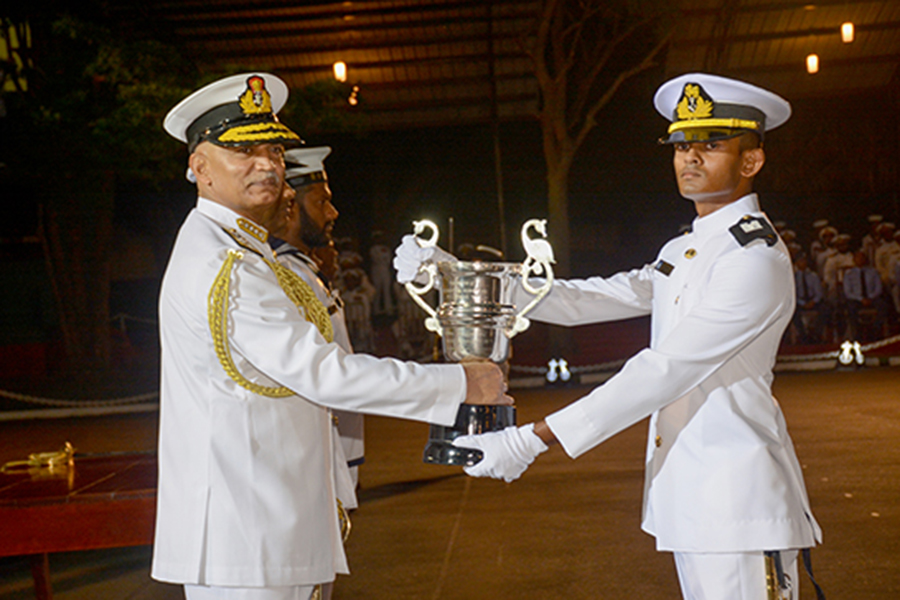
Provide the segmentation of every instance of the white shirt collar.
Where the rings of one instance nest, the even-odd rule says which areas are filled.
[[[267,242],[269,234],[266,228],[239,214],[227,207],[219,203],[199,196],[196,208],[200,213],[214,221],[248,246],[271,258],[273,254],[271,249]]]
[[[704,237],[729,228],[745,215],[760,212],[757,194],[751,193],[703,217],[695,217],[692,226],[692,233]]]

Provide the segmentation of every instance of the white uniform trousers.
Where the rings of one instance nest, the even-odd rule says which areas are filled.
[[[799,600],[798,550],[786,550],[780,552],[785,586],[774,596],[769,595],[768,570],[765,554],[761,552],[731,553],[673,553],[684,600],[766,600],[773,598],[780,600]]]
[[[313,594],[318,586],[293,586],[258,588],[209,586],[193,585],[186,584],[184,587],[186,600],[313,600]],[[321,585],[322,591],[321,595],[314,600],[330,600],[332,595],[333,583]]]

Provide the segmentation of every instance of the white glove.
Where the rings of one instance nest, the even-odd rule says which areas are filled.
[[[490,477],[511,482],[520,477],[537,456],[549,448],[534,432],[534,423],[522,427],[510,426],[501,431],[482,434],[461,436],[454,439],[453,444],[459,447],[480,449],[484,455],[481,461],[472,466],[464,467],[464,471],[469,475],[475,477]]]
[[[456,257],[436,246],[432,246],[424,248],[420,247],[414,235],[410,234],[403,236],[401,244],[395,250],[393,265],[397,273],[397,281],[401,284],[405,284],[416,279],[422,263],[429,260],[436,262],[456,262]]]

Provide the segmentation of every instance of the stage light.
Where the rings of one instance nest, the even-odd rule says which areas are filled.
[[[809,54],[806,59],[806,67],[809,74],[816,74],[819,70],[819,58],[817,54]]]
[[[843,43],[850,43],[854,41],[854,24],[851,22],[846,22],[841,25],[841,35]]]
[[[347,78],[347,65],[342,61],[338,61],[333,64],[333,70],[335,79],[340,82],[346,82]]]

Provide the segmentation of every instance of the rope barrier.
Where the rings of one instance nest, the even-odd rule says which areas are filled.
[[[33,404],[43,406],[66,407],[101,407],[122,405],[139,403],[158,398],[159,392],[151,392],[144,394],[129,396],[121,398],[84,400],[47,398],[18,393],[5,390],[0,390],[0,397],[10,399],[29,404]]]
[[[857,342],[845,341],[838,350],[821,353],[797,355],[779,355],[776,362],[783,363],[810,362],[826,360],[840,360],[844,364],[850,364],[845,358],[852,353],[860,365],[862,354],[900,342],[900,334],[867,344],[861,344]],[[568,366],[563,359],[551,359],[548,364],[539,366],[511,365],[509,371],[527,375],[547,376],[551,381],[555,381],[555,372],[561,365],[573,374],[587,374],[617,371],[626,361],[625,359],[590,365],[578,366]]]
[[[0,389],[0,397],[25,403],[43,406],[84,408],[93,407],[105,407],[135,404],[159,398],[159,391],[119,398],[83,400],[48,398],[13,392]],[[545,366],[510,365],[510,372],[547,377],[549,373],[555,382],[556,369],[565,370],[574,375],[612,372],[619,369],[627,360],[623,359],[596,364],[580,366],[568,366],[564,360],[551,359]],[[855,351],[858,363],[862,354],[896,343],[900,342],[900,334],[864,345],[847,341],[838,350],[822,353],[799,355],[783,355],[778,357],[778,362],[794,363],[838,359]]]
[[[28,404],[43,406],[70,408],[99,408],[142,403],[151,400],[158,399],[159,391],[119,398],[82,400],[50,398],[19,393],[0,389],[0,397]],[[113,322],[117,322],[122,330],[125,331],[125,322],[130,321],[152,325],[157,325],[157,320],[133,316],[126,313],[118,313],[109,319]]]

